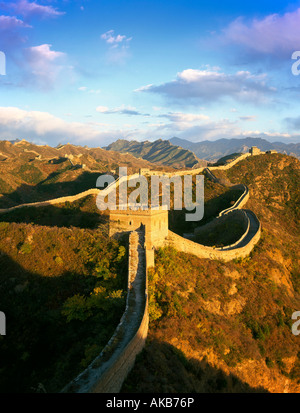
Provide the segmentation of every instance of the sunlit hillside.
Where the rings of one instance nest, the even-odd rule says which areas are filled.
[[[123,391],[150,392],[242,392],[247,391],[300,392],[299,338],[291,333],[292,313],[300,308],[299,194],[300,162],[294,158],[283,155],[261,155],[248,158],[226,172],[218,172],[219,176],[228,177],[232,182],[248,184],[250,191],[250,199],[246,206],[257,214],[262,224],[262,238],[248,258],[234,260],[228,263],[212,260],[200,259],[188,254],[180,253],[171,248],[160,249],[156,255],[156,265],[149,277],[150,309],[150,331],[145,349],[139,357],[135,367],[123,386]]]

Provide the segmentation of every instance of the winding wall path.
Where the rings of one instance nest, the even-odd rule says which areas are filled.
[[[125,311],[115,332],[110,340],[101,353],[90,365],[62,390],[63,393],[115,393],[119,392],[125,379],[134,364],[136,355],[142,350],[147,336],[149,319],[148,312],[148,298],[147,273],[148,269],[147,258],[150,251],[145,248],[145,231],[133,231],[129,238],[128,283],[128,291]],[[243,215],[243,219],[247,220],[246,230],[242,237],[235,244],[220,249],[203,246],[169,231],[166,243],[173,246],[180,251],[194,254],[202,258],[229,260],[249,255],[255,244],[260,239],[261,227],[259,220],[252,211],[239,209],[247,202],[249,195],[249,189],[244,185],[244,191],[234,206],[223,211],[218,215],[221,216],[239,210]],[[0,210],[0,214],[9,212],[19,208],[28,207],[38,207],[63,203],[67,201],[73,202],[89,195],[97,195],[100,191],[94,188],[73,196],[59,198],[47,201],[20,205],[10,208]],[[204,168],[198,170],[180,171],[169,176],[179,175],[203,173]],[[105,194],[116,188],[125,177],[114,182],[105,189]],[[248,154],[233,161],[232,165],[245,158]],[[208,169],[211,179],[217,179],[212,172]],[[227,166],[213,169],[227,169],[231,166]],[[135,174],[128,177],[132,179],[139,175]],[[152,175],[161,174],[154,171]]]

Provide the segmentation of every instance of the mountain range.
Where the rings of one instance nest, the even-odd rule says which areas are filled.
[[[168,141],[173,145],[181,147],[194,153],[198,158],[213,162],[217,161],[220,158],[235,153],[244,153],[249,151],[252,146],[257,146],[261,151],[275,150],[281,153],[300,158],[300,143],[292,144],[294,143],[270,142],[261,138],[255,138],[249,137],[242,139],[221,139],[214,141],[193,142],[175,137],[173,137]]]
[[[113,150],[122,153],[126,153],[159,165],[170,166],[174,168],[192,168],[206,166],[207,162],[198,158],[192,151],[172,143],[167,140],[160,139],[153,142],[147,141],[140,142],[136,141],[129,141],[120,139],[104,148],[108,151]]]
[[[141,168],[172,170],[172,168],[159,166],[145,160],[136,158],[132,155],[127,155],[112,151],[107,151],[101,148],[89,148],[70,144],[60,145],[54,148],[47,145],[36,145],[25,140],[7,141],[0,141],[0,208],[13,206],[20,203],[33,202],[81,192],[95,186],[97,177],[102,173],[117,174],[119,166],[127,167],[129,174],[136,173]]]

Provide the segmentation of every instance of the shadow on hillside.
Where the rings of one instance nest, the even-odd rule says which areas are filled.
[[[227,393],[269,393],[263,387],[253,388],[232,374],[227,374],[220,369],[213,368],[206,360],[199,361],[193,358],[186,358],[184,354],[175,347],[166,342],[155,339],[148,338],[144,350],[137,357],[134,367],[125,381],[120,393]]]
[[[0,336],[0,394],[7,393],[33,393],[40,392],[55,393],[60,392],[65,385],[79,374],[83,369],[81,361],[93,354],[97,355],[106,344],[110,338],[118,324],[125,307],[125,301],[116,301],[105,316],[101,313],[91,316],[84,321],[78,320],[66,321],[66,317],[61,313],[63,304],[69,297],[91,291],[95,285],[95,277],[72,272],[65,272],[56,277],[44,276],[27,270],[9,256],[0,250],[0,311],[4,312],[6,319],[6,336]],[[118,287],[126,289],[125,277],[121,276]]]
[[[236,202],[243,192],[241,189],[228,189],[228,190],[222,194],[211,199],[206,201],[204,207],[204,216],[202,220],[198,221],[191,221],[189,222],[185,220],[185,214],[191,212],[184,210],[169,210],[169,229],[174,232],[180,235],[194,231],[194,228],[204,225],[214,219],[221,211],[230,207]]]
[[[108,231],[108,216],[104,214],[99,213],[99,211],[92,212],[82,211],[78,205],[78,201],[75,203],[66,203],[59,207],[52,205],[40,207],[28,207],[20,208],[4,214],[0,214],[0,221],[5,222],[11,222],[32,224],[44,226],[61,227],[75,227],[87,229],[94,229],[100,226],[107,226]],[[96,210],[96,205],[94,205],[92,209]]]
[[[3,193],[4,199],[0,199],[0,208],[7,208],[25,203],[30,203],[49,200],[65,196],[75,195],[92,188],[96,188],[96,183],[97,179],[101,174],[98,172],[91,172],[85,171],[72,181],[62,182],[56,182],[61,172],[57,171],[50,174],[47,179],[44,180],[35,185],[23,184],[18,187],[13,193]]]

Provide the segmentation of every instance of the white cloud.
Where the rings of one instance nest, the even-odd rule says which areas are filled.
[[[80,87],[77,89],[82,92],[86,92],[90,94],[97,94],[101,93],[101,90],[99,89],[89,89],[88,87],[84,86]]]
[[[195,121],[189,122],[176,122],[176,121],[152,123],[139,127],[126,123],[122,127],[118,128],[113,125],[97,122],[70,122],[46,112],[24,110],[16,107],[0,107],[0,139],[10,139],[23,138],[38,143],[46,143],[50,145],[55,145],[61,142],[70,142],[81,145],[104,146],[119,138],[126,139],[139,139],[137,140],[149,139],[153,140],[161,138],[168,139],[174,136],[195,141],[251,136],[265,138],[271,141],[281,140],[290,141],[299,141],[300,136],[296,134],[274,133],[268,131],[250,130],[245,130],[240,127],[237,122],[221,119],[216,121],[210,120],[200,120],[199,124]]]
[[[218,37],[218,41],[222,44],[230,44],[242,46],[241,53],[250,52],[252,57],[255,55],[263,55],[266,57],[276,56],[278,58],[290,58],[292,51],[299,50],[300,26],[300,7],[297,10],[283,14],[272,14],[260,19],[256,19],[246,22],[244,18],[240,17],[231,23],[223,31],[222,35]]]
[[[263,103],[267,102],[269,96],[273,94],[277,89],[270,87],[266,84],[266,74],[254,75],[247,71],[239,71],[234,74],[227,74],[219,71],[187,69],[177,74],[176,80],[174,80],[157,86],[153,85],[144,86],[136,90],[139,92],[150,92],[159,94],[174,102],[182,104],[198,104],[211,102],[229,98],[240,102]]]
[[[57,51],[51,50],[52,45],[48,44],[43,44],[41,45],[27,48],[23,51],[25,59],[24,60],[24,66],[26,81],[42,89],[47,90],[54,87],[59,77],[67,67],[63,64],[63,60],[66,56],[65,53]]]
[[[240,116],[239,119],[243,121],[256,121],[256,116]]]
[[[105,124],[100,124],[73,122],[68,122],[47,112],[33,111],[29,111],[14,107],[0,107],[0,139],[11,139],[22,138],[36,142],[46,142],[49,144],[57,144],[62,141],[68,141],[79,144],[85,144],[86,142],[99,144],[101,146],[112,140],[117,136],[122,136],[122,131]]]

